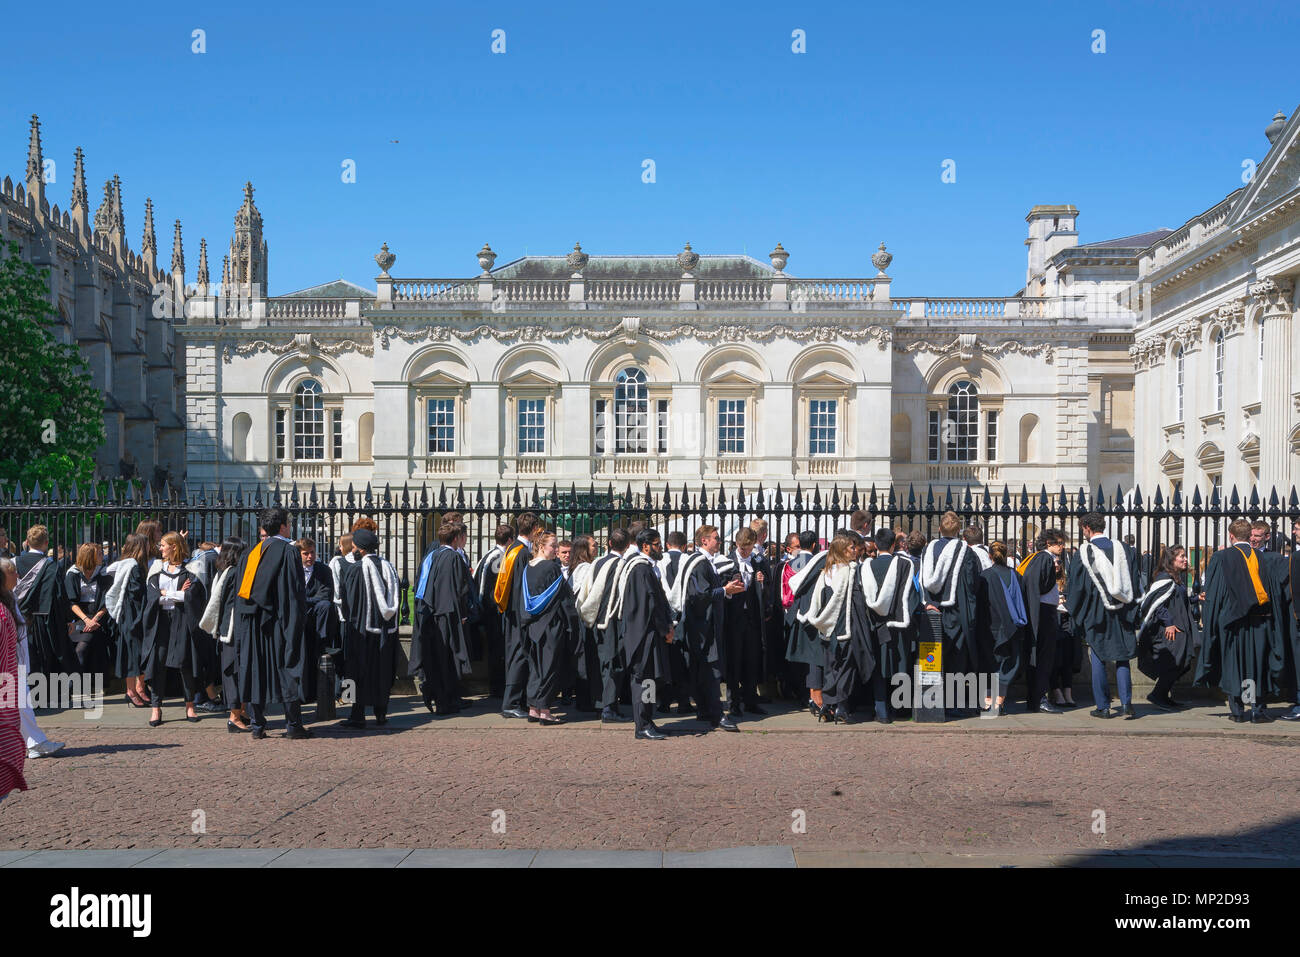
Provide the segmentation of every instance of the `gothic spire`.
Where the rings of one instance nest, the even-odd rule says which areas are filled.
[[[94,228],[96,233],[105,234],[112,232],[115,226],[113,219],[114,213],[114,194],[113,181],[110,179],[105,182],[103,189],[103,197],[94,217]]]
[[[152,276],[156,269],[156,239],[153,216],[153,210],[151,198],[145,198],[145,222],[142,242],[141,253],[147,264],[149,272]]]
[[[27,188],[28,192],[43,192],[44,169],[39,120],[37,114],[32,114],[30,122],[30,135],[26,174]]]
[[[201,237],[197,281],[200,295],[207,295],[207,288],[210,282],[207,258],[206,239]]]
[[[115,173],[112,180],[114,193],[113,211],[115,221],[119,228],[124,229],[124,213],[123,208],[120,177]]]
[[[74,219],[79,220],[84,228],[89,213],[84,164],[84,155],[81,148],[77,147],[75,153],[74,176],[72,191],[70,211]]]
[[[172,273],[178,272],[184,273],[185,266],[182,243],[181,221],[177,218],[174,225],[174,239],[171,266]]]

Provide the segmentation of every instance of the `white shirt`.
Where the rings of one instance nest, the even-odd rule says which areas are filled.
[[[160,572],[158,585],[161,595],[160,605],[166,609],[174,609],[178,603],[183,602],[184,594],[182,590],[177,587],[182,570],[179,566],[175,572],[169,572],[165,564]]]

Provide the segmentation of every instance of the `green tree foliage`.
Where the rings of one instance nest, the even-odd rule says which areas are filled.
[[[75,346],[57,342],[47,325],[58,318],[48,300],[48,270],[38,268],[20,259],[17,243],[0,244],[0,480],[25,484],[87,482],[93,477],[95,452],[104,441],[102,396],[94,386],[88,367]]]

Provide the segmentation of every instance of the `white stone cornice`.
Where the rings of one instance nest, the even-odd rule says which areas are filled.
[[[489,337],[499,342],[583,339],[594,341],[643,336],[658,341],[693,339],[702,341],[743,342],[747,341],[768,342],[781,338],[804,342],[833,342],[839,340],[855,342],[875,342],[880,350],[887,349],[892,340],[891,330],[879,325],[860,327],[832,324],[791,325],[783,323],[704,325],[692,323],[662,324],[647,321],[639,317],[625,317],[611,327],[602,330],[586,325],[547,326],[535,324],[523,325],[508,323],[490,325],[481,323],[467,328],[444,325],[406,329],[391,325],[378,328],[375,334],[384,349],[394,337],[408,342],[425,341],[447,341],[453,336],[461,341]]]
[[[965,361],[969,361],[977,351],[995,357],[1013,353],[1029,356],[1040,356],[1050,365],[1055,358],[1055,344],[1045,341],[1027,342],[1019,340],[1007,340],[994,344],[982,343],[975,334],[960,334],[950,339],[920,338],[898,343],[896,350],[903,353],[926,352],[940,354],[956,353]]]
[[[227,364],[231,363],[234,356],[248,356],[263,352],[274,354],[286,354],[296,351],[305,358],[313,354],[322,354],[334,356],[351,351],[368,356],[374,353],[374,341],[365,341],[349,338],[338,338],[320,339],[313,333],[304,333],[271,339],[259,338],[242,341],[223,340],[220,344],[221,360]]]

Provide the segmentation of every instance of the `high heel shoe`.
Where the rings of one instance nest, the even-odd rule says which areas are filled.
[[[143,708],[148,706],[146,702],[140,699],[134,697],[129,693],[125,694],[126,703],[135,708]]]
[[[156,727],[160,726],[164,722],[160,715],[160,717],[156,719],[151,718],[148,722],[151,727]]]
[[[192,715],[188,713],[186,715],[186,722],[197,723],[200,719],[198,715]]]
[[[233,721],[227,720],[227,729],[228,733],[242,733],[248,731],[248,727],[242,727]]]

